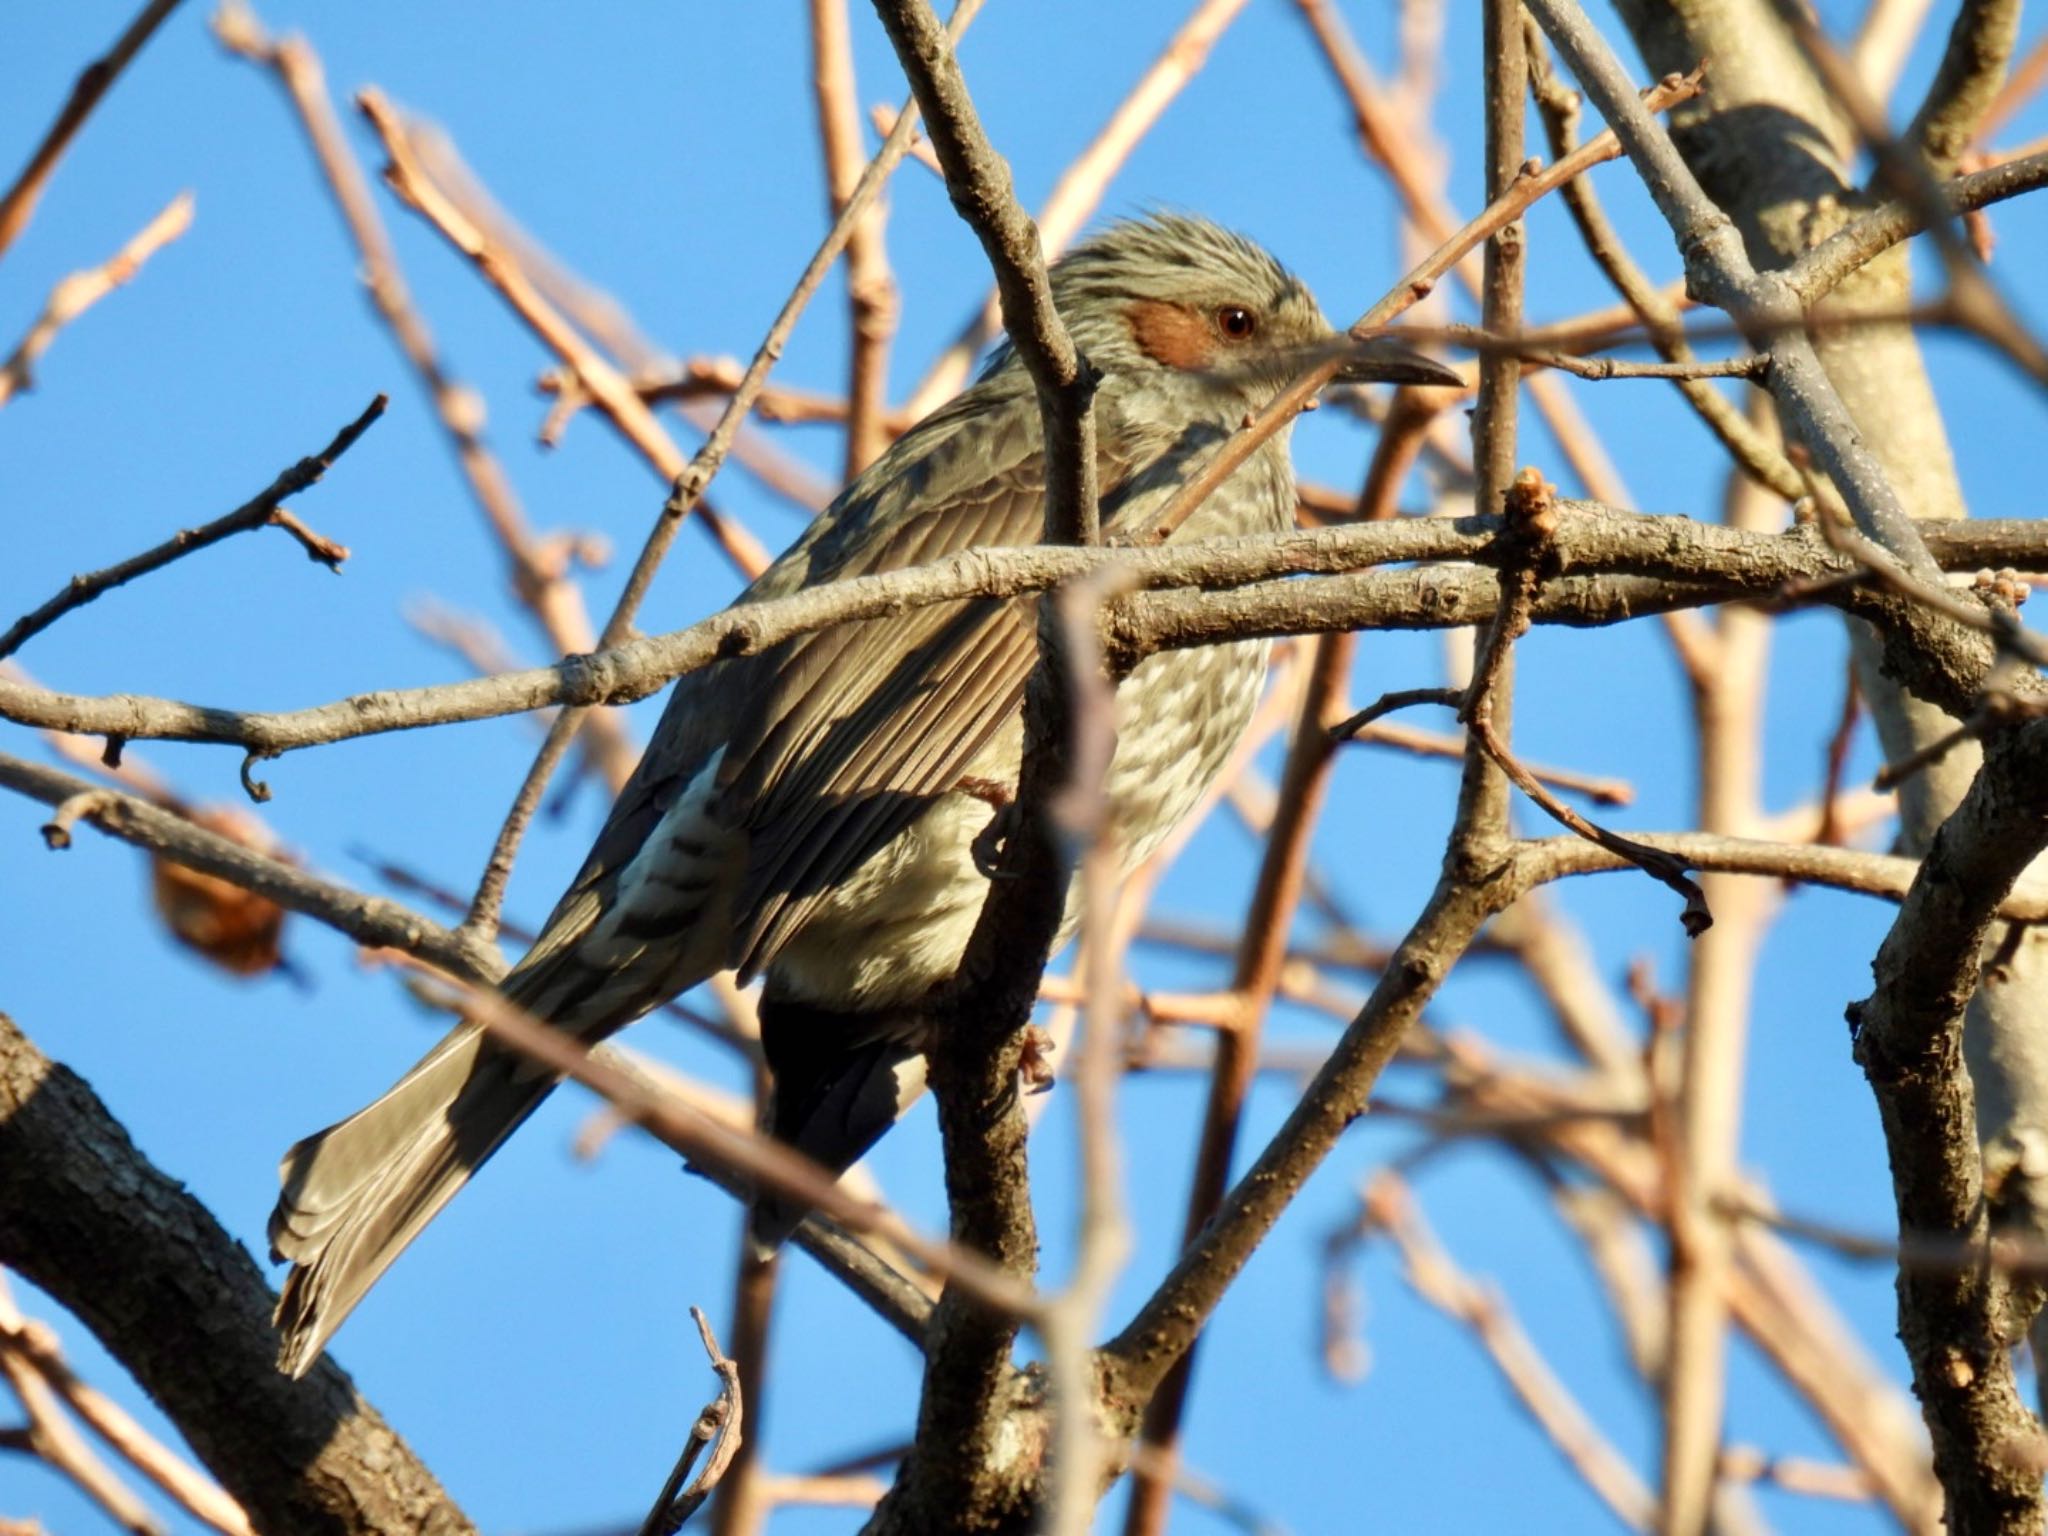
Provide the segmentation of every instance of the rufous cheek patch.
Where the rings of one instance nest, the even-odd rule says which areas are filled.
[[[1208,367],[1218,343],[1207,318],[1179,304],[1147,300],[1132,304],[1127,312],[1135,342],[1146,355],[1164,366],[1191,371]]]

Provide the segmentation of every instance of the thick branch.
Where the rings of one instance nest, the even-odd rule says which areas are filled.
[[[1037,1266],[1037,1240],[1025,1162],[1026,1127],[1017,1083],[1024,1032],[1064,909],[1070,868],[1050,815],[1053,796],[1068,778],[1070,710],[1056,646],[1057,604],[1040,605],[1040,658],[1024,703],[1024,758],[1003,861],[1005,878],[993,881],[953,988],[931,1026],[930,1078],[938,1103],[954,1242],[986,1254],[1009,1275],[1026,1284]],[[1036,387],[1045,451],[1044,544],[1091,546],[1099,540],[1093,398],[1097,375],[1076,350],[1056,309],[1036,228],[1016,201],[1007,166],[986,140],[945,32],[924,0],[877,0],[877,9],[925,116],[956,209],[977,234],[994,271],[1007,330]],[[875,1529],[939,1529],[1012,1520],[1019,1469],[1043,1460],[1021,1445],[1011,1417],[1026,1388],[1010,1361],[1017,1323],[949,1284],[927,1329],[927,1362],[915,1444],[875,1522]]]
[[[1965,0],[1960,6],[1938,71],[1904,138],[1919,149],[1931,174],[1941,175],[1951,170],[1973,142],[1980,124],[1997,96],[2017,38],[2022,6],[2019,0]]]
[[[1783,278],[1801,304],[1810,305],[1833,291],[1844,279],[1893,246],[1927,228],[1929,211],[1923,201],[1900,199],[1875,208],[1810,249],[1784,270]],[[1951,214],[1963,214],[2048,185],[2048,150],[1950,180],[1939,187],[1943,207]]]
[[[1470,624],[1492,613],[1494,580],[1486,573],[1450,568],[1355,576],[1365,566],[1418,560],[1479,561],[1490,559],[1496,520],[1471,518],[1352,526],[1145,550],[1041,547],[972,551],[926,566],[830,584],[776,600],[733,607],[684,629],[541,668],[429,687],[355,694],[329,704],[279,713],[232,710],[140,695],[63,695],[0,676],[0,719],[67,733],[236,745],[262,756],[389,731],[492,718],[560,704],[621,703],[643,698],[677,676],[835,623],[888,615],[936,602],[1026,595],[1112,567],[1141,587],[1236,590],[1147,592],[1114,601],[1110,620],[1131,654],[1239,638],[1362,628],[1436,628]],[[1751,535],[1683,519],[1617,512],[1591,503],[1565,502],[1555,548],[1567,569],[1583,573],[1547,584],[1532,613],[1535,622],[1600,626],[1659,611],[1749,597],[1773,600],[1799,582],[1798,598],[1865,616],[1897,636],[1888,660],[1916,692],[1959,713],[1966,712],[1991,663],[1990,643],[1950,623],[1928,626],[1911,602],[1858,585],[1852,569],[1808,531]],[[1994,562],[2036,568],[2048,558],[2048,526],[2023,522],[1959,522],[1928,529],[1929,544],[1943,563],[1970,570]],[[1325,577],[1307,582],[1274,579],[1297,573]]]
[[[1919,859],[1812,843],[1788,843],[1702,832],[1640,833],[1631,840],[1674,856],[1689,868],[1699,872],[1739,874],[1819,886],[1897,901],[1903,900],[1922,867]],[[1583,839],[1560,837],[1520,842],[1515,850],[1516,880],[1525,887],[1582,874],[1624,870],[1634,867],[1627,858]],[[2029,880],[2018,884],[1994,910],[2004,920],[2030,924],[2048,922],[2048,880]]]
[[[323,1536],[462,1536],[474,1529],[407,1446],[358,1395],[330,1356],[302,1381],[274,1369],[273,1296],[250,1257],[178,1183],[147,1162],[84,1081],[43,1056],[9,1019],[0,1014],[0,1262],[28,1277],[77,1315],[165,1410],[203,1462],[263,1530]]]
[[[1200,1331],[1236,1277],[1296,1194],[1365,1106],[1378,1075],[1487,917],[1505,905],[1505,882],[1468,883],[1447,870],[1421,916],[1400,945],[1374,991],[1274,1137],[1232,1188],[1218,1213],[1195,1239],[1127,1326],[1101,1353],[1109,1409],[1133,1416]]]
[[[1791,433],[1806,445],[1843,494],[1860,528],[1919,576],[1932,576],[1935,568],[1882,466],[1857,431],[1799,321],[1799,301],[1780,274],[1757,272],[1731,219],[1709,198],[1655,117],[1646,110],[1613,52],[1573,0],[1527,0],[1529,8],[1622,141],[1652,197],[1670,225],[1685,262],[1690,292],[1725,310],[1772,361],[1768,384]]]
[[[1999,904],[2048,840],[2048,724],[2036,722],[1992,742],[1976,782],[1938,833],[1873,966],[1878,987],[1850,1012],[1858,1059],[1871,1083],[1885,1125],[1901,1232],[1981,1244],[1989,1234],[1972,1090],[1959,1061],[1965,1008],[1980,983],[1981,953]],[[1936,1469],[1946,1492],[1949,1529],[1960,1534],[2038,1532],[2041,1519],[2041,1477],[2024,1449],[2038,1442],[2039,1429],[2018,1394],[2001,1325],[2006,1310],[2005,1279],[1994,1268],[1904,1266],[1899,1274],[1900,1330],[1934,1442]]]

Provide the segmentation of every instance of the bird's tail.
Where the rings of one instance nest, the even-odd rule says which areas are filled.
[[[536,1108],[558,1080],[490,1044],[478,1026],[465,1023],[442,1040],[387,1093],[359,1113],[290,1147],[281,1164],[282,1193],[268,1225],[273,1257],[293,1262],[277,1305],[281,1369],[300,1377],[311,1367],[331,1335],[380,1275],[510,1133]]]
[[[384,1095],[358,1113],[290,1147],[280,1165],[282,1190],[268,1226],[273,1258],[292,1262],[276,1308],[280,1368],[297,1377],[308,1371],[335,1330],[392,1262],[559,1083],[558,1076],[490,1040],[481,1026],[465,1020],[440,1041]],[[500,985],[506,1000],[589,1044],[602,1040],[657,1001],[699,978],[694,971],[592,963],[578,947],[587,925],[573,921],[546,935]]]

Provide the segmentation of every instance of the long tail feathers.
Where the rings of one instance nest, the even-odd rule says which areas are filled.
[[[281,1369],[297,1377],[309,1370],[331,1335],[384,1270],[554,1086],[554,1080],[485,1045],[480,1029],[465,1025],[444,1039],[383,1097],[348,1119],[293,1146],[281,1162],[282,1193],[268,1228],[274,1257],[293,1262],[277,1306]]]

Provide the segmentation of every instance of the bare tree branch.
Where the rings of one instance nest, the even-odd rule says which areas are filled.
[[[28,640],[67,613],[90,602],[107,591],[236,534],[270,526],[282,526],[298,540],[312,559],[337,571],[348,550],[312,532],[283,510],[281,503],[318,483],[327,471],[383,413],[389,400],[379,393],[355,420],[341,429],[325,448],[282,471],[265,490],[237,509],[196,528],[185,529],[155,547],[100,571],[74,576],[64,589],[0,634],[0,659],[9,656]]]
[[[1044,547],[973,551],[922,567],[830,584],[785,598],[735,606],[682,630],[526,671],[422,688],[377,691],[293,712],[247,712],[133,695],[87,696],[51,692],[0,676],[0,718],[66,733],[233,744],[261,757],[371,734],[502,716],[557,704],[610,704],[642,698],[680,675],[821,627],[943,601],[1020,596],[1114,567],[1148,590],[1114,601],[1109,621],[1128,655],[1247,637],[1365,628],[1433,628],[1468,624],[1493,612],[1493,577],[1452,567],[1363,575],[1359,568],[1398,561],[1482,561],[1496,557],[1493,519],[1401,521],[1150,549]],[[1681,519],[1619,512],[1594,504],[1559,501],[1558,558],[1573,574],[1548,583],[1532,608],[1532,622],[1601,625],[1675,608],[1740,599],[1781,599],[1798,583],[1797,598],[1853,612],[1899,634],[1894,661],[1915,689],[1947,706],[1967,711],[1989,670],[1991,645],[1951,624],[1931,634],[1910,603],[1844,580],[1857,574],[1808,529],[1766,536],[1736,533]],[[1968,522],[1927,533],[1942,561],[1974,570],[1993,558],[2039,564],[2048,535],[2039,524]]]
[[[144,1159],[87,1084],[42,1055],[9,1019],[0,1015],[0,1259],[59,1300],[126,1364],[259,1529],[337,1536],[463,1536],[474,1529],[407,1446],[358,1395],[331,1356],[301,1381],[274,1369],[273,1296],[250,1257],[179,1184]]]
[[[1962,0],[1940,66],[1905,136],[1923,155],[1929,169],[1938,176],[1950,172],[1976,137],[1978,127],[1997,95],[2017,39],[2021,10],[2020,0]]]
[[[327,93],[320,58],[303,38],[271,39],[247,4],[230,2],[213,17],[214,35],[227,50],[269,70],[291,102],[332,198],[360,258],[359,278],[371,303],[430,398],[471,495],[506,554],[513,589],[559,656],[594,649],[596,635],[579,587],[567,577],[568,551],[534,537],[509,477],[485,439],[483,403],[475,391],[448,372],[429,327],[411,299],[387,231]],[[601,713],[588,721],[583,738],[614,791],[622,785],[638,757],[619,720]]]
[[[2048,726],[2036,721],[1991,742],[1976,782],[1938,833],[1873,966],[1878,988],[1849,1012],[1858,1056],[1876,1096],[1889,1146],[1901,1232],[1982,1242],[1989,1228],[1970,1079],[1958,1069],[1964,1010],[1979,985],[1982,947],[1997,905],[2048,840]],[[2041,1525],[2042,1489],[2027,1447],[2039,1444],[2040,1428],[2018,1395],[2005,1335],[2004,1279],[1996,1269],[1965,1266],[1935,1271],[1907,1265],[1899,1277],[1900,1330],[1934,1442],[1936,1469],[1946,1491],[1949,1529],[1958,1533],[2035,1531]]]
[[[460,974],[492,979],[503,970],[503,961],[489,946],[475,946],[400,904],[328,883],[300,869],[197,826],[185,818],[130,795],[95,785],[69,774],[0,754],[0,786],[55,807],[78,806],[78,814],[115,837],[229,882],[339,930],[365,945],[400,950]]]
[[[176,10],[179,0],[148,0],[106,55],[90,63],[77,79],[65,104],[17,178],[0,197],[0,256],[5,254],[29,222],[56,164],[98,103],[161,24]]]

